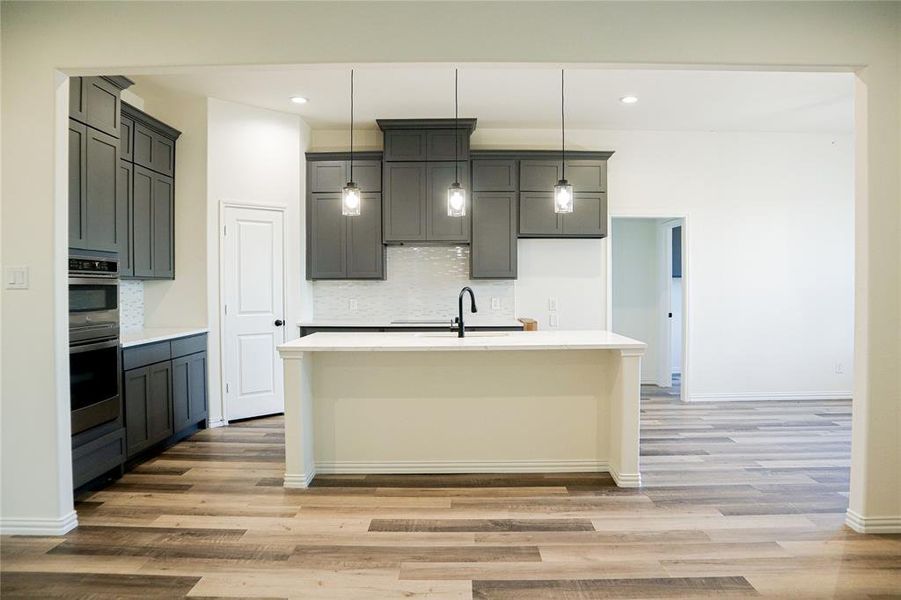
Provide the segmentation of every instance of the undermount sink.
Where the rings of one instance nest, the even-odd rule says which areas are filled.
[[[465,332],[465,338],[478,337],[501,337],[508,336],[510,332],[498,331],[478,331],[474,332]],[[417,337],[424,337],[447,338],[458,337],[457,332],[434,332],[430,333],[421,333],[417,334]]]

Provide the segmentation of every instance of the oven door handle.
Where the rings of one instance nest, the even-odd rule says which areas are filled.
[[[117,347],[119,344],[119,340],[115,338],[109,340],[79,345],[71,345],[69,350],[70,354],[73,354],[102,349],[106,348]]]
[[[89,277],[79,276],[75,277],[69,276],[68,281],[69,285],[96,285],[114,287],[118,286],[118,279],[111,277]]]

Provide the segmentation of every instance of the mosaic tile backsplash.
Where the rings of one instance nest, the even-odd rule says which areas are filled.
[[[389,246],[387,250],[386,281],[313,281],[313,320],[367,320],[386,322],[402,319],[431,319],[448,320],[457,315],[457,298],[461,288],[468,285],[475,291],[480,312],[466,317],[468,323],[489,322],[514,318],[514,283],[510,280],[469,280],[469,246]],[[492,309],[492,298],[498,298],[500,309]]]
[[[144,284],[142,281],[120,280],[119,287],[120,313],[120,328],[124,330],[127,329],[140,329],[144,327]]]

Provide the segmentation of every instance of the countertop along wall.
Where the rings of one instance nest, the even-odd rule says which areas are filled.
[[[614,150],[609,166],[608,185],[611,216],[687,217],[686,238],[689,336],[687,388],[690,400],[848,398],[852,391],[853,261],[853,148],[850,133],[679,132],[567,130],[569,149]],[[556,299],[559,329],[601,329],[613,326],[608,319],[608,240],[563,240],[524,239],[519,241],[519,276],[514,285],[514,316],[537,318],[540,329],[549,329],[549,299]],[[477,128],[472,139],[473,148],[558,148],[559,130],[506,130]],[[344,131],[313,131],[311,149],[337,149],[346,138]],[[379,149],[380,131],[364,131],[361,144]]]

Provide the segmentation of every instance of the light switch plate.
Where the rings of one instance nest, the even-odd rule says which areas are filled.
[[[9,266],[4,268],[4,287],[7,289],[29,289],[29,270],[27,266]]]
[[[548,310],[552,312],[558,311],[557,310],[558,306],[557,299],[556,297],[550,297],[548,300]]]
[[[552,328],[557,328],[559,325],[558,315],[552,312],[549,316],[549,327]]]
[[[358,303],[357,299],[349,299],[348,303],[348,307],[350,312],[356,312],[358,309]]]
[[[498,297],[492,297],[491,300],[491,309],[494,310],[500,310],[501,308],[501,299]]]

